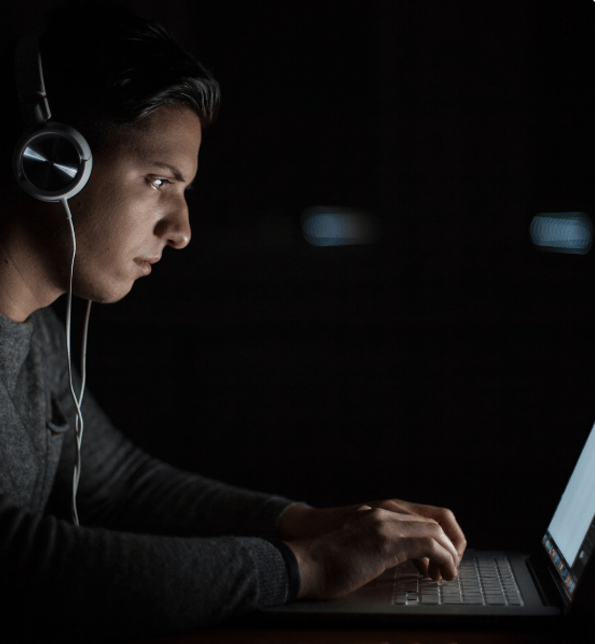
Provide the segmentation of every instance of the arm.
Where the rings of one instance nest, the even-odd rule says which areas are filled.
[[[180,536],[214,536],[226,534],[273,537],[277,536],[277,522],[281,514],[293,502],[281,497],[253,492],[179,470],[149,456],[128,441],[112,424],[88,391],[83,404],[85,427],[82,448],[82,471],[77,502],[82,525],[156,534],[174,534]],[[67,378],[63,326],[49,310],[39,314],[40,351],[44,352],[43,362],[48,365],[54,398],[64,417],[73,422],[75,413]],[[74,432],[72,427],[66,432],[58,470],[55,478],[51,502],[51,511],[64,518],[69,517],[74,453]]]
[[[152,503],[159,501],[157,514],[168,517],[167,504],[177,499],[177,510],[183,510],[194,495],[204,500],[195,506],[216,509],[221,498],[252,499],[239,524],[249,532],[247,514],[256,509],[256,523],[263,532],[274,524],[287,502],[227,489],[193,477],[188,481],[177,478],[160,496],[157,487],[169,481],[169,470],[131,447],[112,427],[90,416],[83,445],[89,450],[83,470],[80,504],[82,528],[60,519],[46,505],[51,484],[55,479],[54,500],[64,497],[66,517],[69,513],[73,444],[62,445],[63,437],[73,433],[66,420],[70,399],[65,385],[62,334],[51,332],[50,324],[40,324],[34,337],[30,365],[21,372],[26,382],[11,399],[10,389],[0,377],[0,426],[4,440],[0,442],[0,561],[3,582],[0,589],[4,630],[11,638],[67,635],[87,641],[92,638],[155,636],[176,630],[188,630],[256,608],[286,602],[288,591],[287,567],[278,549],[263,539],[239,536],[212,538],[170,536],[174,519],[157,537],[151,528],[140,534],[142,525],[151,526]],[[197,534],[206,517],[188,510],[172,513],[188,533]],[[219,512],[227,517],[215,530],[231,523],[234,512]],[[58,477],[54,477],[60,452],[64,456]],[[107,528],[109,524],[130,525],[130,530]],[[111,476],[130,488],[121,489],[110,480]],[[34,323],[43,322],[48,317],[35,316]],[[32,333],[32,327],[23,327],[19,332]]]
[[[273,537],[277,535],[277,519],[292,502],[284,498],[250,491],[180,470],[151,457],[132,444],[113,426],[90,395],[84,403],[85,429],[82,451],[82,470],[78,498],[79,516],[83,525],[157,534],[215,536],[228,534]],[[68,517],[74,453],[73,432],[69,432],[63,449],[53,497],[67,502],[59,514]],[[71,403],[67,397],[62,404],[66,406]]]
[[[4,629],[7,634],[32,637],[67,635],[86,641],[92,638],[155,636],[162,633],[193,629],[257,608],[285,601],[287,592],[285,565],[277,550],[263,539],[236,537],[205,539],[141,535],[94,528],[79,528],[51,517],[38,518],[14,506],[4,494],[0,500],[0,560],[2,564],[3,583],[0,591]]]

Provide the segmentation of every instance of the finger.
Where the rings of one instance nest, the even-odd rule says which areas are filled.
[[[428,577],[436,581],[443,579],[448,580],[454,580],[457,575],[456,561],[453,557],[452,553],[441,545],[436,543],[432,549],[425,549],[426,557],[422,557],[418,559],[413,559],[414,564],[422,576]]]
[[[413,503],[397,499],[389,499],[370,502],[371,506],[388,510],[402,515],[425,517],[426,519],[435,520],[442,527],[453,543],[458,553],[459,564],[467,545],[467,541],[463,532],[451,511],[445,508]],[[401,520],[406,520],[405,516],[401,516]]]
[[[418,514],[435,520],[442,528],[453,544],[458,554],[458,562],[459,564],[467,545],[467,541],[464,534],[457,521],[453,512],[449,509],[423,505],[418,505],[411,508],[416,510]]]
[[[376,508],[370,511],[376,514],[377,519],[396,530],[394,534],[396,539],[395,544],[398,551],[399,536],[404,538],[404,559],[422,559],[426,557],[432,559],[434,555],[433,548],[439,547],[438,563],[441,565],[445,564],[452,573],[449,572],[449,578],[454,578],[459,564],[460,557],[451,540],[436,520],[418,515],[403,515],[382,509]]]
[[[429,577],[429,558],[423,558],[421,559],[412,560],[415,567],[419,573],[422,577]]]
[[[416,522],[420,521],[435,524],[439,523],[434,518],[427,516],[411,512],[406,509],[400,510],[396,504],[394,504],[390,501],[375,501],[366,506],[362,506],[360,507],[375,508],[387,511],[391,513],[391,517],[395,520],[402,521]]]
[[[440,565],[434,561],[430,561],[428,567],[428,577],[435,581],[442,581],[442,573]]]
[[[419,524],[420,535],[426,533],[426,539],[420,539],[416,540],[416,547],[425,550],[420,558],[428,560],[427,568],[429,577],[433,579],[438,580],[443,578],[449,580],[455,579],[458,573],[459,557],[453,543],[438,524],[431,525],[427,524]]]
[[[458,572],[456,561],[456,559],[452,560],[452,556],[447,556],[445,560],[438,556],[434,556],[429,559],[427,569],[427,576],[435,581],[445,580],[450,581],[456,579]]]
[[[434,517],[438,523],[442,528],[453,544],[457,552],[459,558],[458,563],[461,561],[467,545],[467,541],[463,532],[455,518],[454,514],[449,510],[443,509],[440,517]]]
[[[386,500],[381,500],[370,502],[371,507],[376,507],[388,510],[397,513],[407,515],[417,515],[417,513],[413,511],[410,504],[393,499]]]

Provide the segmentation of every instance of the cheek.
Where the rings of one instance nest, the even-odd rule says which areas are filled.
[[[93,175],[87,187],[72,200],[74,223],[81,250],[90,258],[94,256],[105,268],[109,262],[136,255],[139,251],[146,252],[147,247],[151,242],[159,211],[159,195],[151,191],[135,172],[121,168],[123,172],[115,172]]]
[[[80,218],[79,216],[81,234],[85,236],[90,241],[104,250],[122,245],[128,239],[134,236],[139,229],[144,209],[141,200],[131,190],[121,186],[120,190],[115,188],[90,194],[91,199],[83,201],[79,207]]]

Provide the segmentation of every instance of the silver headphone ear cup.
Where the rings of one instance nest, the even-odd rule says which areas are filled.
[[[83,189],[89,179],[92,168],[92,153],[86,140],[77,130],[62,124],[51,123],[26,132],[16,145],[13,157],[13,170],[18,183],[32,197],[45,202],[55,202],[71,198]]]

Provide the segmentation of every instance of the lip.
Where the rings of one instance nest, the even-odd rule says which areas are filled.
[[[150,274],[152,268],[152,264],[153,264],[159,261],[160,257],[154,257],[150,258],[135,258],[135,263],[141,268],[142,272],[146,275]]]

